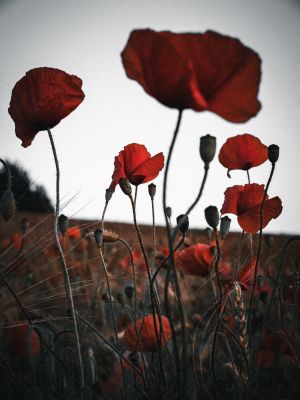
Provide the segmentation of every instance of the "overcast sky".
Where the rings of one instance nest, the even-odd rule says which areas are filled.
[[[248,132],[256,135],[267,145],[275,143],[280,146],[281,154],[269,192],[270,197],[278,195],[283,201],[283,214],[268,225],[267,232],[299,233],[300,221],[299,205],[300,149],[299,113],[300,17],[299,1],[293,0],[222,0],[198,1],[88,0],[0,0],[0,112],[1,158],[19,162],[29,173],[34,182],[44,185],[54,203],[55,193],[55,169],[48,136],[45,132],[40,132],[30,147],[24,149],[14,133],[14,124],[7,111],[13,86],[29,69],[42,66],[55,67],[79,76],[83,81],[85,100],[77,109],[52,130],[60,161],[62,196],[65,201],[76,196],[64,210],[65,215],[89,218],[99,218],[104,204],[104,193],[111,180],[114,157],[126,144],[134,142],[145,144],[152,155],[161,151],[167,153],[177,116],[176,110],[168,109],[146,94],[136,82],[127,79],[121,63],[120,54],[132,29],[147,28],[180,32],[203,32],[210,29],[236,37],[259,53],[263,61],[263,73],[259,96],[263,107],[257,117],[244,124],[232,124],[209,112],[185,111],[171,166],[168,195],[175,216],[184,212],[196,196],[202,178],[203,166],[199,157],[199,137],[208,133],[217,136],[218,150],[228,137]],[[199,228],[205,227],[203,209],[211,204],[221,207],[226,187],[246,183],[246,173],[237,171],[232,171],[232,179],[226,178],[226,171],[215,158],[212,164],[204,194],[199,205],[191,214],[191,226]],[[128,222],[132,220],[128,198],[117,188],[106,215],[108,220]],[[144,223],[151,223],[151,208],[146,184],[139,187],[138,220]],[[250,171],[252,182],[266,183],[270,169],[269,162]],[[158,185],[156,205],[158,223],[163,223],[161,200],[162,190],[162,175],[154,181]],[[238,228],[233,215],[234,228]]]

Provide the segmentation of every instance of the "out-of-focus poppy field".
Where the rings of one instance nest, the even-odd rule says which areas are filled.
[[[103,190],[103,212],[98,221],[76,220],[65,215],[60,183],[62,149],[55,147],[55,127],[66,117],[70,118],[85,98],[81,78],[56,68],[37,67],[26,72],[13,87],[8,111],[15,124],[15,132],[23,147],[33,146],[36,134],[48,135],[56,177],[56,196],[54,208],[42,213],[31,204],[31,212],[18,211],[18,206],[28,187],[19,196],[14,186],[15,171],[2,154],[0,160],[4,178],[1,189],[0,270],[0,378],[1,396],[6,399],[204,399],[295,399],[300,397],[300,347],[300,297],[299,236],[265,234],[264,229],[281,216],[284,207],[279,194],[273,192],[272,183],[275,179],[280,150],[276,143],[262,143],[256,134],[240,129],[240,134],[231,136],[215,150],[218,138],[211,134],[200,137],[199,157],[204,167],[197,197],[190,200],[180,216],[173,214],[168,195],[168,174],[173,167],[172,156],[185,110],[213,113],[233,124],[246,122],[260,113],[261,56],[238,39],[213,31],[202,33],[176,33],[143,29],[133,30],[120,56],[127,76],[138,83],[146,93],[165,106],[176,110],[177,118],[168,152],[158,147],[151,156],[141,136],[140,143],[121,143],[119,155],[111,155],[111,180]],[[211,205],[203,209],[201,198],[210,177],[211,161],[217,157],[228,183],[222,206],[219,210],[211,197]],[[113,196],[127,196],[132,216],[132,224],[106,221],[106,212]],[[140,225],[137,210],[140,191],[148,191],[153,225]],[[196,208],[205,217],[206,228],[189,230],[189,214]],[[251,170],[265,163],[269,165],[268,181],[252,181]],[[236,170],[244,170],[244,180],[233,187],[229,180]],[[156,226],[155,213],[162,206],[166,226]],[[163,174],[162,198],[156,194],[155,177]],[[232,231],[229,226],[233,218],[237,220],[240,231]]]

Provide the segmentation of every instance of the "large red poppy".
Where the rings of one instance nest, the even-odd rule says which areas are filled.
[[[137,185],[151,181],[158,176],[164,165],[164,157],[162,152],[152,157],[144,145],[133,143],[124,147],[124,150],[120,151],[118,156],[116,156],[114,164],[115,168],[112,177],[111,189],[114,190],[121,178],[127,178],[132,185]]]
[[[142,319],[137,320],[136,322],[132,322],[128,327],[124,334],[124,338],[123,338],[126,348],[131,351],[135,351],[139,350],[139,346],[137,336],[138,331],[140,339],[139,342],[143,352],[157,352],[158,347],[157,339],[160,341],[160,332],[162,329],[161,339],[161,345],[165,344],[165,343],[171,339],[172,335],[171,329],[169,321],[165,316],[161,316],[161,320],[162,328],[160,330],[160,319],[157,314],[155,317],[156,329],[155,331],[154,319],[152,314]],[[158,339],[156,334],[156,333],[157,331]]]
[[[243,170],[249,170],[250,168],[258,166],[265,162],[268,158],[268,147],[261,142],[258,138],[250,134],[242,134],[234,137],[228,138],[221,148],[219,154],[219,160],[222,165],[230,170],[240,169]]]
[[[210,266],[211,266],[213,258],[215,248],[215,244],[210,245],[204,244],[195,244],[186,249],[183,250],[176,253],[176,264],[177,268],[185,274],[190,275],[200,276],[204,277],[208,275]]]
[[[128,77],[135,80],[143,87],[146,92],[168,107],[180,109],[192,109],[196,111],[212,111],[230,122],[244,122],[257,114],[260,109],[260,103],[257,98],[261,74],[261,61],[258,54],[244,45],[237,39],[222,35],[213,31],[208,31],[204,33],[184,33],[178,34],[167,31],[159,32],[148,29],[132,31],[126,46],[121,55],[125,70]]]
[[[229,213],[237,215],[239,224],[244,231],[250,233],[256,233],[260,228],[260,209],[264,194],[264,185],[255,184],[237,185],[227,188],[225,192],[225,197],[223,205],[221,209],[221,214],[225,214]],[[282,213],[282,206],[280,198],[277,196],[271,199],[267,198],[264,204],[262,218],[262,228],[267,226],[271,219],[275,219]]]
[[[71,75],[61,70],[53,68],[42,67],[33,69],[27,72],[25,76],[18,81],[13,89],[10,104],[8,111],[15,123],[15,130],[16,134],[22,141],[22,146],[27,147],[31,144],[35,136],[39,131],[54,127],[64,118],[77,108],[84,98],[84,94],[82,90],[82,80],[76,76]]]

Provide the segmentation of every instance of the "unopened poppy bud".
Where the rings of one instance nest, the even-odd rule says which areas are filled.
[[[216,137],[212,136],[208,134],[209,135],[203,136],[200,139],[200,154],[201,158],[206,165],[208,165],[213,159],[215,155],[216,149]]]
[[[98,247],[100,248],[103,242],[103,231],[101,229],[97,229],[94,231],[94,235],[95,241]]]
[[[2,195],[0,203],[0,209],[2,217],[4,221],[8,221],[13,215],[15,212],[15,201],[13,193],[11,189],[7,189]]]
[[[64,237],[66,233],[68,228],[68,217],[67,217],[63,214],[61,214],[58,218],[58,226],[59,230]]]
[[[126,285],[124,292],[125,290],[125,294],[129,301],[131,301],[132,298],[134,294],[134,286],[130,285],[128,285],[127,287]]]
[[[228,233],[230,229],[231,219],[227,216],[221,218],[220,229],[220,235],[222,240],[224,240],[224,239]]]
[[[180,232],[184,234],[188,231],[189,225],[189,219],[187,215],[183,214],[182,214],[178,216],[176,220],[177,221],[177,225]]]
[[[171,218],[172,214],[172,208],[170,207],[166,207],[166,214],[169,219]]]
[[[131,196],[132,192],[132,190],[131,186],[129,182],[126,178],[121,178],[119,182],[119,185],[124,194],[128,196]]]
[[[155,196],[156,192],[156,185],[152,183],[148,185],[148,190],[150,198],[153,200]]]
[[[111,188],[107,188],[109,189],[106,189],[105,196],[105,200],[107,204],[111,199],[114,192]]]
[[[111,243],[115,242],[119,240],[119,236],[115,233],[111,231],[104,230],[103,233],[103,242],[106,243]]]
[[[279,146],[273,144],[268,147],[268,156],[269,160],[272,164],[276,163],[279,157]]]
[[[213,206],[210,206],[205,209],[205,217],[207,222],[210,227],[214,229],[217,228],[217,227],[219,223],[219,213],[217,207]]]

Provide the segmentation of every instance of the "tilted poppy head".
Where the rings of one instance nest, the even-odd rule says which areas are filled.
[[[180,110],[191,109],[198,111],[208,110],[217,114],[227,120],[233,122],[244,122],[257,114],[260,109],[260,104],[257,98],[261,74],[261,61],[257,53],[242,44],[238,39],[223,35],[213,31],[208,31],[204,33],[173,33],[168,31],[158,32],[149,29],[133,30],[121,55],[124,68],[128,77],[137,81],[147,93],[166,106]]]
[[[82,80],[76,76],[71,75],[61,70],[53,68],[42,67],[33,69],[27,72],[25,76],[18,81],[13,89],[10,104],[8,111],[15,124],[15,128],[16,136],[22,140],[22,146],[27,147],[31,144],[35,136],[39,131],[54,127],[64,118],[77,108],[84,98],[84,94],[82,90]]]
[[[156,352],[158,349],[158,345],[156,332],[157,330],[158,336],[158,340],[160,340],[160,330],[162,330],[161,341],[161,345],[163,345],[170,340],[172,336],[170,324],[168,319],[164,316],[159,317],[158,315],[155,315],[156,330],[155,330],[154,319],[152,314],[151,314],[130,324],[124,334],[123,340],[127,349],[131,351],[140,351],[140,346],[144,352]],[[138,331],[140,339],[138,341],[137,335]],[[160,326],[160,317],[161,321],[162,326]]]
[[[215,244],[210,245],[204,244],[196,244],[176,253],[176,265],[179,270],[188,275],[193,275],[200,276],[204,277],[208,275],[210,266],[211,266],[213,258],[215,248]]]
[[[144,145],[133,143],[124,147],[124,150],[120,151],[118,156],[116,156],[114,164],[115,168],[112,177],[112,182],[110,187],[113,191],[121,178],[127,178],[131,184],[136,185],[149,182],[157,177],[164,165],[164,158],[163,153],[159,153],[152,157]]]
[[[38,334],[27,324],[23,324],[21,325],[13,326],[7,330],[7,346],[10,353],[20,358],[26,358],[30,356],[35,358],[40,352],[40,340]]]
[[[268,158],[268,147],[261,142],[258,138],[250,134],[242,134],[227,139],[225,143],[221,148],[219,154],[219,160],[222,165],[229,170],[241,169],[242,170],[249,170],[250,168],[258,166],[265,162]]]
[[[264,185],[260,185],[255,183],[242,185],[237,185],[227,188],[225,192],[225,197],[223,205],[221,209],[221,214],[225,214],[230,213],[238,216],[238,222],[240,226],[245,232],[252,233],[256,233],[260,228],[260,209],[264,194]],[[276,219],[282,212],[282,204],[280,198],[277,196],[271,199],[267,197],[264,203],[262,218],[262,228],[265,228],[272,219]]]

